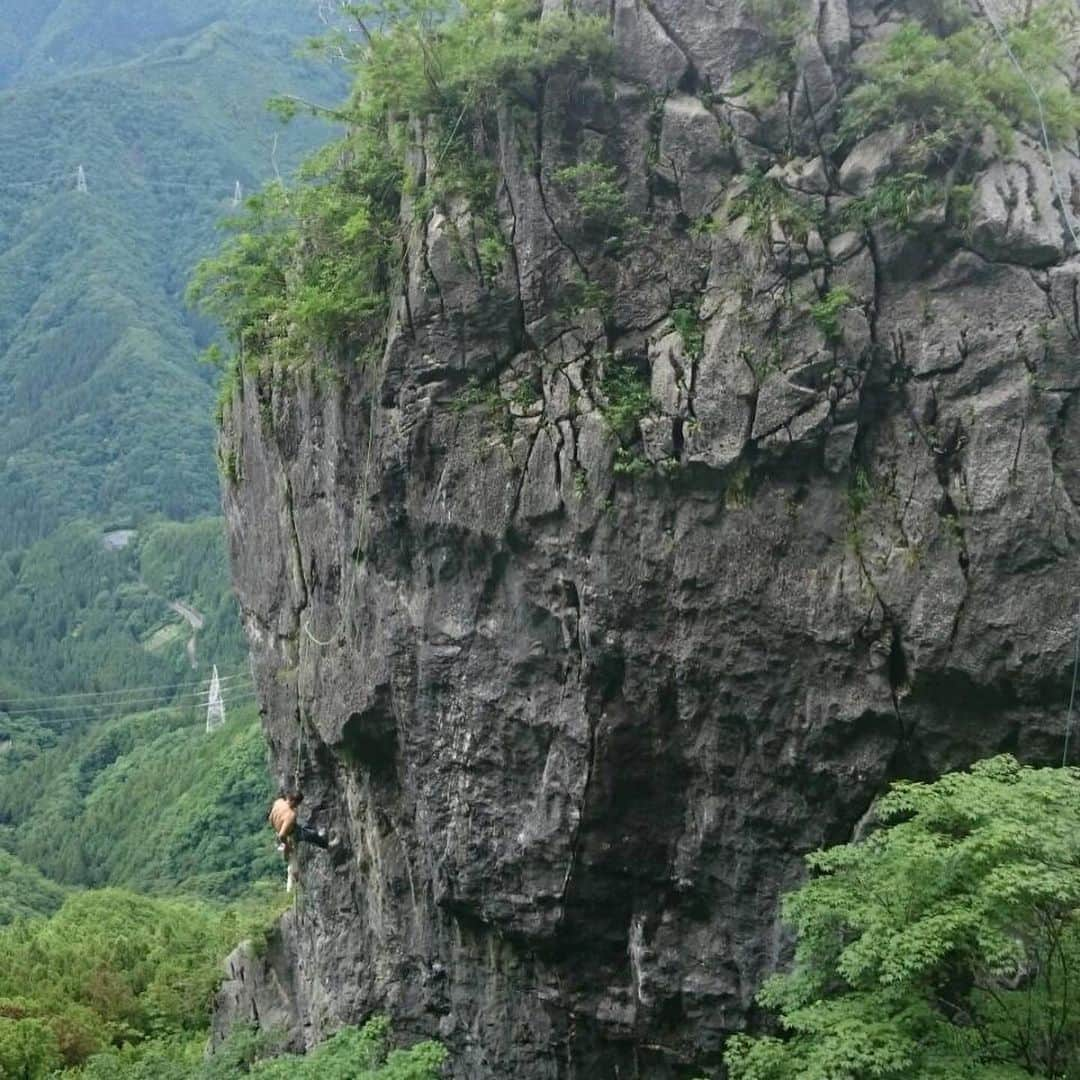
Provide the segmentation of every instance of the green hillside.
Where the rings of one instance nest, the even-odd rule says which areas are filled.
[[[71,886],[122,886],[153,894],[188,894],[227,899],[245,894],[257,880],[279,876],[280,863],[264,818],[273,792],[265,766],[265,748],[253,708],[240,708],[221,730],[206,735],[204,719],[194,708],[124,716],[86,726],[59,737],[24,720],[14,731],[9,749],[0,756],[0,846],[20,861],[24,875],[39,870],[55,883]],[[32,906],[41,912],[57,906],[58,891],[35,878],[29,882],[41,896]],[[0,922],[6,910],[15,915],[18,900],[0,880]]]
[[[339,72],[296,56],[305,38],[322,30],[317,3],[306,0],[8,0],[0,6],[0,1077],[44,1078],[97,1054],[90,1076],[222,1077],[246,1070],[256,1047],[250,1039],[218,1067],[202,1065],[210,998],[224,954],[282,909],[282,869],[265,816],[272,790],[228,568],[219,502],[212,418],[217,373],[196,361],[216,330],[185,307],[183,295],[192,267],[218,243],[217,222],[230,212],[238,183],[245,195],[296,164],[328,131],[314,120],[283,128],[264,105],[280,92],[336,102],[345,83]],[[224,674],[229,721],[212,735],[205,732],[205,692],[213,664]]]
[[[77,696],[132,687],[168,687],[206,679],[215,663],[223,674],[246,671],[246,654],[236,604],[231,594],[221,519],[211,518],[183,524],[153,519],[136,532],[120,534],[124,547],[109,548],[109,535],[92,522],[71,522],[24,549],[13,549],[0,556],[0,714],[54,716],[65,722],[76,715],[93,716],[100,712],[91,703],[111,699]],[[146,692],[147,704],[171,700],[168,690]],[[195,630],[189,620],[196,615],[203,625]]]
[[[41,874],[36,868],[28,866],[6,851],[0,850],[0,927],[17,919],[53,914],[64,901],[65,890]]]
[[[326,133],[313,123],[283,130],[264,107],[274,93],[337,94],[332,70],[295,58],[297,46],[320,26],[312,6],[282,2],[229,4],[226,0],[155,4],[135,20],[124,3],[68,1],[6,10],[0,17],[0,71],[9,88],[0,95],[0,549],[28,544],[76,516],[130,523],[153,511],[178,520],[213,512],[218,500],[211,419],[213,373],[195,363],[209,331],[186,311],[181,295],[192,266],[215,243],[216,223],[230,208],[237,181],[248,192],[293,162]],[[76,191],[76,172],[82,165],[89,190]]]

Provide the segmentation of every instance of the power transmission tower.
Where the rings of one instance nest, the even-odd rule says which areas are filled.
[[[87,193],[88,189],[85,171],[83,166],[81,163],[78,167],[76,181],[77,186],[76,188],[77,192]]]
[[[238,179],[235,184],[234,192],[232,200],[232,206],[237,207],[241,204],[243,197],[242,185]]]
[[[214,664],[209,692],[206,726],[206,732],[210,733],[220,728],[225,723],[225,710],[217,667]]]

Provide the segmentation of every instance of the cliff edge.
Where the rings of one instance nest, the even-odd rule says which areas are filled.
[[[404,1034],[440,1037],[461,1080],[686,1077],[717,1063],[725,1036],[749,1023],[755,991],[786,956],[777,900],[800,880],[802,854],[850,837],[892,778],[928,778],[1004,749],[1036,763],[1060,759],[1072,658],[1080,530],[1080,261],[1071,235],[1080,195],[1075,139],[1046,147],[1031,126],[966,140],[961,174],[927,156],[918,121],[843,130],[845,90],[909,20],[938,5],[812,0],[785,45],[763,5],[729,0],[608,0],[577,5],[608,20],[615,51],[610,79],[552,73],[529,108],[504,108],[491,147],[501,251],[478,244],[474,209],[462,201],[409,215],[404,265],[380,355],[363,363],[339,349],[308,368],[269,363],[247,375],[225,412],[221,448],[233,563],[273,759],[284,784],[298,777],[313,815],[343,832],[341,857],[307,857],[304,892],[264,957],[238,956],[219,997],[219,1025],[271,1015],[303,1046],[378,1009]],[[438,171],[439,150],[416,122],[409,167],[416,178]],[[1006,0],[971,17],[1008,20]],[[791,76],[762,65],[780,55]]]

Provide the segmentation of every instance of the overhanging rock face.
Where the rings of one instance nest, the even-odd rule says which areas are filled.
[[[928,777],[1004,749],[1038,762],[1060,755],[1078,571],[1080,472],[1080,272],[1042,150],[1020,137],[1008,155],[985,150],[963,229],[930,208],[904,229],[760,228],[737,210],[755,164],[820,224],[894,168],[899,139],[878,136],[835,164],[819,155],[845,74],[904,8],[824,0],[798,48],[799,90],[756,112],[727,94],[764,44],[740,2],[614,0],[618,76],[612,88],[553,78],[532,119],[506,116],[497,153],[499,218],[511,252],[492,281],[469,248],[469,211],[438,213],[412,231],[407,277],[383,358],[372,366],[326,362],[331,378],[278,371],[248,380],[226,420],[222,451],[236,465],[225,494],[235,569],[275,763],[286,782],[298,767],[311,811],[344,833],[341,855],[307,857],[304,894],[246,993],[242,961],[222,994],[239,1018],[261,994],[304,1046],[377,1010],[390,1014],[400,1035],[441,1037],[462,1080],[673,1077],[716,1061],[726,1035],[744,1026],[755,991],[786,954],[777,898],[799,881],[802,854],[847,837],[893,777]],[[618,249],[589,235],[559,169],[598,158],[618,164],[632,224]],[[654,404],[625,447],[603,417],[605,375],[618,363],[648,383]],[[1065,188],[1080,189],[1080,162],[1061,151],[1055,169]],[[843,293],[832,323],[816,304]],[[281,995],[266,973],[291,972]]]

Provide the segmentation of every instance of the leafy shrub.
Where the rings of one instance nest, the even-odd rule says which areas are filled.
[[[796,75],[794,63],[790,55],[770,55],[756,62],[738,73],[738,79],[732,90],[733,96],[743,97],[748,108],[757,112],[767,109],[776,103],[785,89],[793,83]]]
[[[295,360],[327,348],[355,349],[361,341],[380,337],[392,285],[399,274],[404,242],[401,217],[412,118],[423,119],[432,155],[422,180],[423,190],[411,192],[418,213],[457,194],[467,199],[479,217],[490,220],[495,176],[478,151],[493,143],[497,109],[504,101],[527,108],[539,102],[538,82],[563,66],[580,71],[604,68],[611,49],[604,19],[562,13],[542,20],[533,0],[387,0],[348,6],[358,23],[360,46],[341,41],[357,63],[357,80],[348,103],[328,115],[348,125],[348,134],[316,155],[306,166],[303,183],[293,192],[274,186],[248,201],[245,213],[229,225],[233,234],[218,256],[200,263],[189,289],[189,301],[220,320],[240,355]],[[489,245],[480,254],[486,272],[494,271],[495,250]],[[285,102],[285,113],[295,111],[297,102]]]
[[[842,338],[841,318],[843,313],[854,302],[854,296],[846,286],[833,287],[818,303],[811,306],[811,315],[816,325],[828,342],[835,343]]]
[[[0,1076],[14,1080],[40,1080],[51,1075],[63,1063],[57,1038],[53,1031],[44,1021],[34,1018],[13,1020],[0,1016]]]
[[[24,865],[12,855],[0,850],[0,927],[18,918],[23,918],[35,915],[48,915],[60,908],[65,895],[65,890],[40,874],[36,869]]]
[[[940,197],[941,187],[921,173],[908,172],[898,175],[886,177],[865,195],[854,200],[845,209],[840,218],[841,223],[869,228],[881,222],[886,223],[899,230],[905,229],[917,214],[936,203]]]
[[[264,1080],[437,1080],[446,1057],[446,1050],[435,1042],[422,1042],[406,1050],[389,1050],[390,1023],[383,1017],[375,1017],[360,1029],[344,1028],[305,1057],[289,1056],[258,1064],[251,1070],[251,1074]]]
[[[477,245],[477,255],[479,262],[482,276],[486,282],[491,282],[496,278],[505,264],[509,248],[504,238],[497,232],[483,238]]]
[[[793,86],[796,75],[795,49],[799,35],[809,24],[800,0],[748,0],[747,9],[757,23],[765,42],[764,56],[740,73],[732,92],[737,95],[744,95],[748,107],[754,110],[766,109],[775,103],[785,88]]]
[[[635,366],[626,362],[612,362],[606,368],[601,387],[605,402],[601,410],[606,426],[623,443],[632,441],[637,435],[639,423],[655,406],[648,383]]]
[[[819,224],[817,214],[810,208],[797,201],[778,179],[767,175],[755,166],[746,176],[744,189],[731,203],[728,214],[731,220],[744,216],[748,218],[748,233],[768,245],[773,224],[777,224],[789,238],[798,243],[805,243],[811,230]]]
[[[618,170],[612,166],[596,162],[576,164],[557,170],[554,175],[555,180],[569,189],[575,196],[586,232],[601,240],[617,240],[622,237],[633,222],[632,216],[628,212],[625,195],[618,180]]]
[[[930,784],[900,783],[881,801],[876,816],[881,827],[862,842],[840,846],[808,857],[813,879],[786,899],[783,914],[798,936],[794,970],[771,980],[759,996],[763,1005],[779,1013],[783,1037],[732,1037],[725,1057],[733,1080],[793,1080],[797,1077],[844,1077],[853,1080],[906,1080],[911,1077],[978,1078],[1062,1077],[1074,1075],[1080,1056],[1080,836],[1073,825],[1080,811],[1080,772],[1074,769],[1034,769],[1004,755]]]
[[[899,122],[909,124],[913,134],[910,150],[913,162],[928,159],[947,162],[990,126],[1007,145],[1016,127],[1038,130],[1038,107],[1027,84],[1009,58],[988,21],[967,16],[958,27],[940,37],[917,22],[907,22],[887,40],[879,56],[862,67],[860,83],[845,98],[839,132],[842,139],[856,139]],[[1010,47],[1041,97],[1051,138],[1066,140],[1080,121],[1080,101],[1057,76],[1056,67],[1064,60],[1065,25],[1076,26],[1076,15],[1063,3],[1052,3],[1035,10],[1028,19],[1011,25],[1006,32]]]
[[[0,1000],[19,1001],[24,1015],[11,1022],[20,1030],[7,1029],[9,1043],[36,1043],[50,1061],[61,1055],[70,1064],[80,1063],[90,1054],[115,1041],[140,1039],[162,1030],[197,1031],[204,1027],[211,995],[218,979],[218,964],[227,947],[219,934],[220,916],[208,908],[191,903],[151,900],[114,890],[71,896],[52,919],[18,923],[0,932]]]
[[[705,340],[703,325],[697,311],[687,306],[682,306],[673,310],[671,317],[674,328],[680,335],[686,355],[692,359],[700,359],[703,353]]]

